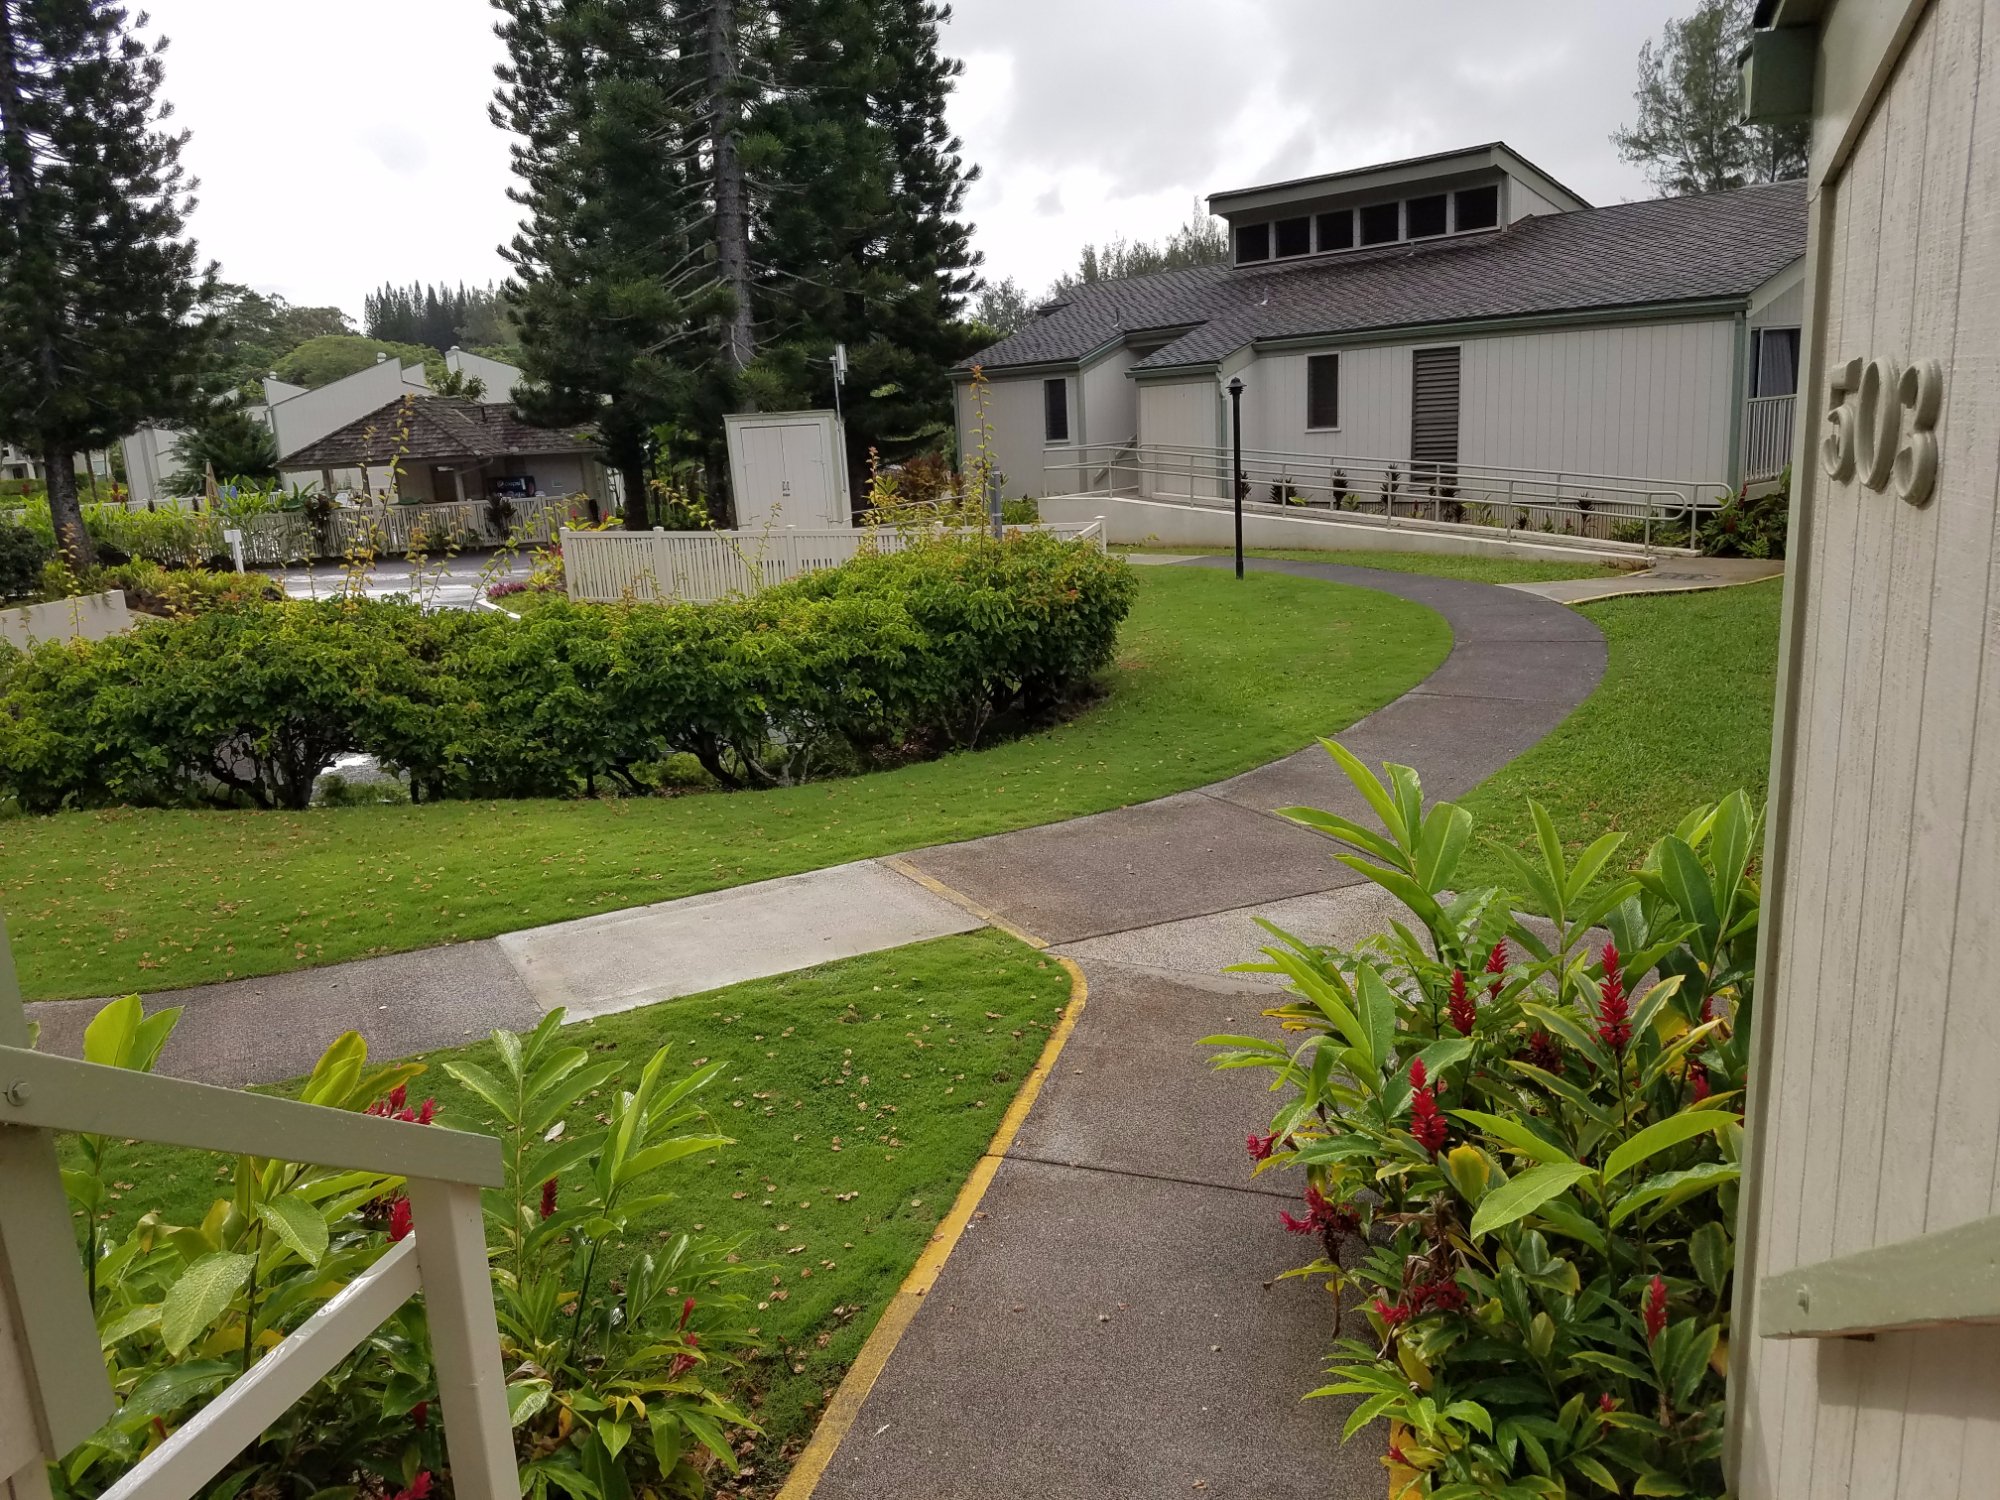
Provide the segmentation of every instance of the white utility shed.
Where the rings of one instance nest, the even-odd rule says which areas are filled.
[[[817,529],[852,525],[844,436],[838,416],[830,411],[796,411],[776,413],[730,414],[725,419],[737,529],[752,530],[786,526]]]

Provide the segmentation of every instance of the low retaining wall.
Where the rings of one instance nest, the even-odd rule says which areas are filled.
[[[1254,502],[1244,505],[1244,545],[1259,548],[1404,551],[1562,561],[1643,562],[1650,555],[1641,545],[1408,519],[1394,523],[1293,514]],[[1043,521],[1062,523],[1104,520],[1108,541],[1121,544],[1231,546],[1234,539],[1233,512],[1222,505],[1153,500],[1134,497],[1081,495],[1042,498],[1038,506]],[[1689,555],[1686,549],[1654,546],[1653,554]]]
[[[42,641],[78,639],[101,640],[131,629],[133,621],[121,589],[0,611],[0,640],[22,650]]]

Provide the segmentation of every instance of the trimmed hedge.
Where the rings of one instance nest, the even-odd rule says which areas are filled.
[[[156,622],[106,642],[46,644],[25,655],[0,651],[0,792],[31,812],[105,803],[307,806],[314,779],[342,754],[366,751],[408,777],[415,798],[641,793],[663,784],[669,759],[688,754],[725,788],[791,784],[970,746],[1002,724],[1036,720],[1076,694],[1109,663],[1134,590],[1128,565],[1084,546],[1033,533],[1004,541],[941,539],[893,556],[870,557],[737,601],[702,605],[545,603],[519,620],[495,612],[424,614],[410,604],[356,600],[226,603],[202,615]]]

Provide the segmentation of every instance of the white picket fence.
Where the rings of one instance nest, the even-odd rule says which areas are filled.
[[[919,541],[943,535],[977,535],[972,531],[904,530],[882,527],[668,532],[660,528],[649,532],[562,530],[561,538],[569,597],[584,602],[649,601],[707,602],[754,593],[814,570],[837,566],[865,553],[899,552]],[[1104,526],[1101,521],[1008,528],[1012,532],[1033,530],[1105,548]]]

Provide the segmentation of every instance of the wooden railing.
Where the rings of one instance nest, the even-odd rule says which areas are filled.
[[[424,1294],[454,1491],[468,1500],[518,1500],[519,1491],[478,1189],[505,1181],[500,1146],[493,1137],[426,1127],[39,1053],[31,1048],[6,934],[0,921],[0,1296],[0,1500],[48,1500],[46,1465],[90,1437],[116,1410],[59,1170],[56,1134],[76,1132],[404,1177],[415,1229],[114,1483],[104,1500],[189,1500],[414,1294]]]
[[[565,576],[571,598],[595,603],[621,600],[705,602],[749,594],[808,572],[845,563],[867,551],[895,553],[924,538],[971,533],[877,527],[852,529],[775,528],[765,531],[630,532],[565,530],[562,535]],[[1017,528],[1051,533],[1105,548],[1102,522]]]

